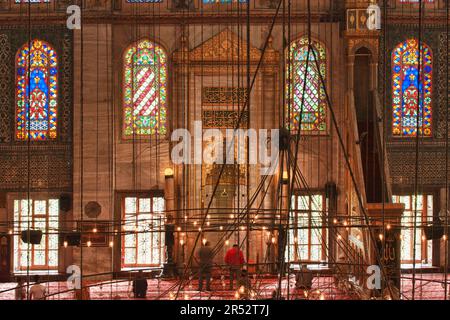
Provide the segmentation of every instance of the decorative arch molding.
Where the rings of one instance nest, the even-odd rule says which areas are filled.
[[[188,62],[195,64],[225,65],[228,64],[247,64],[247,48],[249,45],[247,41],[241,38],[228,28],[225,29],[191,50],[187,47],[186,38],[182,37],[182,45],[181,49],[175,52],[173,56],[174,63],[184,63]],[[269,45],[264,55],[264,64],[277,64],[279,60],[279,54],[272,46],[271,39],[269,39]],[[260,61],[262,54],[261,50],[250,45],[250,64],[255,65]]]

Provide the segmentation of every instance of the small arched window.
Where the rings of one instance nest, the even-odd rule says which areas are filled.
[[[39,40],[33,40],[19,49],[16,58],[16,139],[23,140],[44,141],[57,138],[57,116],[58,94],[58,60],[55,50],[46,42]]]
[[[136,137],[148,137],[156,135],[164,135],[166,131],[167,89],[167,57],[163,48],[149,40],[142,40],[128,47],[125,53],[124,58],[123,112],[123,134],[125,138]]]
[[[433,67],[431,50],[426,44],[422,44],[421,52],[419,55],[419,45],[417,39],[409,39],[396,46],[392,53],[392,110],[393,114],[392,127],[392,135],[398,137],[412,137],[416,136],[418,126],[421,135],[425,137],[432,137],[432,67]],[[421,57],[420,68],[420,76],[419,73],[419,56]]]
[[[286,87],[286,94],[288,121],[288,126],[294,132],[298,130],[301,122],[301,130],[307,132],[322,132],[326,131],[327,124],[326,119],[326,102],[325,89],[321,84],[320,73],[325,81],[327,76],[327,60],[325,47],[320,43],[316,41],[311,41],[312,50],[314,50],[315,56],[310,50],[309,63],[307,67],[308,43],[308,37],[303,37],[298,40],[292,42],[289,50],[286,65],[287,82]],[[305,89],[304,97],[302,101],[303,89]],[[305,78],[306,73],[306,83],[304,83]],[[300,122],[300,115],[302,118]],[[316,56],[317,62],[315,61]]]

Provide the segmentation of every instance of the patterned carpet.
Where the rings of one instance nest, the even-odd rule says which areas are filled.
[[[147,300],[167,300],[174,299],[178,292],[178,299],[185,300],[237,300],[236,291],[228,291],[228,279],[213,278],[211,292],[197,292],[197,280],[191,279],[185,287],[178,291],[179,283],[175,280],[168,280],[148,279]],[[131,282],[127,280],[118,280],[114,282],[105,282],[89,283],[91,300],[125,300],[133,299],[130,294],[131,288]],[[444,300],[444,288],[441,283],[444,279],[444,274],[425,274],[416,276],[415,291],[415,300]],[[348,300],[358,298],[342,293],[334,284],[334,278],[327,276],[314,277],[312,289],[309,294],[308,299],[313,300]],[[270,298],[271,294],[278,284],[278,279],[271,277],[265,277],[261,279],[252,278],[252,285],[255,289],[253,299],[265,299]],[[51,282],[46,284],[49,300],[72,300],[74,295],[72,290],[68,290],[67,282]],[[0,283],[0,300],[13,300],[16,283]],[[402,286],[402,299],[411,299],[412,293],[412,275],[403,275]],[[305,299],[304,292],[296,292],[294,285],[295,279],[291,278],[289,293],[290,299]],[[287,280],[282,280],[283,296],[287,297]]]

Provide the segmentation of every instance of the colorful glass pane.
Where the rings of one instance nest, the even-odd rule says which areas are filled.
[[[15,0],[15,3],[48,3],[51,1],[49,0]]]
[[[32,40],[30,51],[28,42],[18,51],[16,65],[16,138],[19,140],[26,140],[43,141],[57,138],[57,109],[58,87],[58,62],[56,52],[48,43],[38,40]]]
[[[290,63],[287,63],[287,83],[286,88],[287,114],[289,114],[288,125],[293,132],[298,131],[301,121],[301,130],[309,132],[318,132],[326,130],[326,102],[325,91],[321,83],[319,71],[325,81],[326,77],[326,51],[323,45],[316,41],[311,42],[312,48],[318,61],[315,61],[314,54],[310,50],[309,65],[307,67],[308,43],[308,38],[304,37],[291,44],[289,52],[290,56]],[[304,88],[305,90],[304,98],[302,98]],[[306,73],[306,85],[304,83]],[[300,115],[302,118],[300,122]]]
[[[157,134],[165,135],[166,131],[167,88],[167,58],[163,49],[158,45],[148,40],[142,40],[131,46],[127,49],[124,59],[124,110],[123,133],[125,137],[138,136],[151,136]]]
[[[127,0],[127,3],[159,3],[163,2],[163,0]]]
[[[392,126],[392,130],[393,136],[400,137],[412,137],[416,136],[417,130],[417,125],[419,125],[419,133],[425,137],[432,137],[432,131],[432,54],[430,48],[423,43],[420,56],[421,58],[420,66],[421,70],[419,77],[419,47],[417,39],[409,39],[398,45],[392,52],[392,109],[393,113]],[[419,118],[419,123],[416,122]]]
[[[245,0],[203,0],[203,3],[206,4],[211,4],[220,3],[224,4],[231,3],[246,3],[249,1]]]
[[[421,1],[419,0],[400,0],[401,3],[418,3]],[[423,2],[428,3],[434,3],[434,0],[423,0]]]

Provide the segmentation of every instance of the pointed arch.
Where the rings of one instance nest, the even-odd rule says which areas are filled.
[[[417,133],[417,122],[419,119],[419,133],[425,137],[432,137],[432,85],[433,59],[431,50],[424,42],[421,47],[420,77],[419,74],[419,45],[417,39],[408,39],[395,47],[392,53],[392,110],[393,114],[392,123],[392,134],[396,137],[414,137]]]
[[[57,118],[58,96],[58,60],[56,52],[50,44],[41,40],[35,39],[20,48],[16,56],[16,140],[22,140],[45,141],[57,138]]]
[[[287,81],[286,82],[286,106],[288,118],[287,123],[288,127],[294,132],[298,130],[301,122],[301,130],[306,132],[315,133],[321,133],[326,132],[327,128],[326,113],[326,102],[325,89],[321,84],[319,71],[326,82],[327,76],[327,56],[325,46],[318,41],[312,39],[311,44],[316,56],[319,68],[317,68],[313,53],[310,51],[309,64],[307,68],[308,41],[308,37],[302,37],[292,42],[286,57],[287,61],[286,66]],[[302,107],[302,94],[305,86],[304,103]],[[307,74],[306,83],[304,86],[305,72]],[[302,119],[300,122],[300,115],[302,115]]]
[[[123,100],[123,137],[128,138],[135,136],[140,137],[147,137],[166,134],[167,92],[167,56],[164,49],[159,45],[147,39],[143,39],[133,44],[126,49],[124,57]]]

